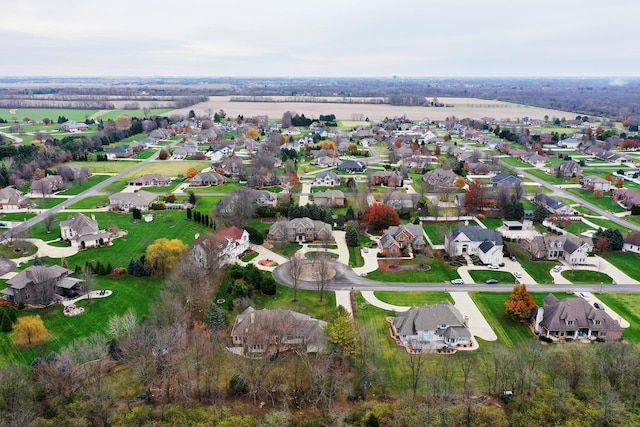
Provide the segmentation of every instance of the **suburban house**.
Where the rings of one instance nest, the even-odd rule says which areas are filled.
[[[397,314],[392,323],[392,331],[397,343],[406,347],[410,352],[415,353],[440,349],[444,347],[454,348],[467,347],[473,347],[473,339],[467,325],[467,321],[455,307],[448,300],[437,304],[412,307],[408,310]]]
[[[588,255],[593,249],[593,245],[590,240],[568,235],[557,236],[555,235],[540,235],[524,241],[523,245],[534,259],[559,260],[564,260],[570,265],[578,265],[586,263]]]
[[[326,190],[326,191],[313,194],[313,200],[315,204],[321,207],[330,208],[344,207],[346,204],[346,198],[343,192],[338,190]]]
[[[515,187],[523,184],[522,179],[515,175],[502,172],[495,175],[490,178],[490,185],[495,188],[498,187]]]
[[[270,207],[275,208],[278,204],[277,194],[266,190],[254,190],[254,194],[256,199],[256,205],[259,207]]]
[[[245,253],[250,247],[249,234],[246,230],[231,226],[232,227],[222,228],[214,235],[203,237],[199,236],[195,239],[192,250],[192,255],[196,264],[204,268],[217,267],[233,263]],[[212,255],[217,260],[218,266],[212,266],[209,265]]]
[[[562,201],[554,198],[545,194],[539,194],[534,201],[540,204],[548,210],[553,213],[564,215],[569,215],[573,213],[573,209]]]
[[[108,160],[116,160],[120,158],[127,158],[132,157],[134,153],[132,149],[131,149],[129,145],[122,145],[116,147],[110,148],[106,150],[106,156]]]
[[[158,196],[158,194],[149,192],[142,190],[140,190],[133,193],[125,193],[123,192],[115,193],[109,196],[109,209],[112,211],[121,211],[128,212],[135,208],[136,208],[142,211],[148,211],[152,203]]]
[[[622,329],[618,321],[613,319],[603,310],[597,309],[583,298],[567,298],[559,301],[553,294],[549,294],[544,300],[543,307],[536,307],[532,314],[532,325],[535,331],[548,338],[555,338],[561,340],[583,338],[593,340],[598,338],[607,341],[622,341]]]
[[[421,225],[417,224],[405,224],[407,225],[392,226],[385,230],[380,240],[381,253],[387,257],[400,257],[405,253],[409,254],[415,251],[420,251],[425,247],[424,232]]]
[[[228,157],[232,155],[235,149],[232,145],[223,144],[215,148],[213,152],[218,153],[223,157]]]
[[[259,310],[249,307],[236,317],[231,333],[233,347],[245,354],[271,354],[292,349],[299,349],[303,351],[313,353],[323,351],[326,347],[326,339],[324,330],[327,322],[311,318],[310,316],[289,310],[271,310],[265,309]]]
[[[67,188],[67,182],[62,176],[58,175],[48,175],[40,179],[33,181],[31,185],[30,192],[33,194],[40,194],[44,195],[53,193]]]
[[[612,193],[612,198],[618,201],[624,205],[626,209],[630,210],[634,205],[640,205],[640,191],[633,189],[614,189]]]
[[[234,155],[229,158],[219,162],[212,162],[211,165],[212,170],[221,169],[224,171],[225,176],[229,176],[233,178],[239,178],[242,173],[244,173],[244,165],[242,159]]]
[[[6,295],[5,299],[17,304],[42,305],[47,305],[62,297],[74,297],[82,290],[80,286],[82,280],[69,277],[72,271],[60,266],[31,266],[20,272],[6,282],[7,288],[1,291]]]
[[[0,209],[7,210],[16,209],[25,207],[29,207],[34,205],[32,201],[24,196],[21,192],[12,187],[7,187],[0,189]]]
[[[454,182],[459,176],[451,170],[435,169],[424,174],[421,178],[422,182],[434,188],[455,188]]]
[[[302,217],[289,220],[278,221],[269,228],[268,237],[269,239],[277,241],[302,242],[309,242],[317,240],[326,241],[332,239],[332,226],[319,220],[313,220],[307,217]]]
[[[503,261],[503,242],[501,234],[494,230],[488,229],[484,229],[479,226],[460,226],[445,235],[445,249],[448,255],[452,257],[468,254],[476,254],[484,264],[501,264]]]
[[[67,132],[75,132],[84,131],[88,130],[89,126],[86,123],[82,122],[78,122],[73,120],[69,120],[61,124],[60,129]]]
[[[89,177],[92,175],[88,167],[84,167],[72,165],[62,165],[57,167],[57,173],[62,176],[66,179],[70,181],[75,181],[80,179]]]
[[[547,157],[539,155],[537,152],[530,152],[532,153],[527,153],[521,156],[520,157],[521,160],[532,165],[536,167],[542,167],[549,162]]]
[[[313,186],[330,186],[328,187],[339,186],[341,183],[341,178],[334,172],[329,171],[325,171],[317,174],[313,181]]]
[[[557,142],[558,147],[573,149],[577,149],[581,142],[581,141],[575,138],[566,138],[561,140]]]
[[[189,187],[213,186],[222,185],[226,183],[226,178],[223,176],[215,172],[202,172],[204,173],[199,173],[192,178],[189,183]]]
[[[581,181],[581,185],[583,189],[594,191],[601,191],[606,192],[610,191],[611,187],[611,182],[603,178],[596,176],[584,176]]]
[[[337,170],[341,172],[347,172],[351,173],[358,172],[364,172],[367,168],[367,164],[361,161],[351,160],[347,160],[337,165]]]
[[[172,158],[179,160],[195,156],[199,153],[204,154],[200,151],[196,142],[194,141],[186,141],[176,149],[172,152]]]
[[[468,173],[474,175],[489,175],[496,174],[500,170],[498,166],[484,163],[482,162],[467,162],[465,166]]]
[[[622,250],[631,252],[640,253],[640,232],[632,234],[628,234],[625,238]]]
[[[582,168],[579,163],[573,160],[566,160],[561,163],[556,165],[553,165],[551,169],[554,174],[559,173],[565,177],[579,177],[582,173]]]
[[[383,203],[388,206],[390,206],[396,210],[410,210],[415,208],[417,203],[417,198],[416,194],[411,194],[400,191],[391,191],[393,192],[383,194]]]
[[[332,156],[324,155],[323,156],[319,156],[314,158],[310,163],[310,164],[319,166],[328,167],[332,167],[337,165],[341,162],[336,158]]]
[[[631,156],[624,154],[619,154],[615,152],[611,151],[601,151],[595,155],[598,159],[606,161],[612,163],[617,163],[619,164],[632,162],[635,160]]]
[[[155,174],[145,174],[145,175],[133,179],[128,182],[129,186],[143,187],[144,186],[169,186],[172,179],[163,175]]]
[[[66,240],[70,242],[72,247],[84,248],[100,246],[101,244],[108,244],[110,240],[110,233],[106,231],[101,232],[96,221],[94,215],[90,218],[80,212],[78,214],[68,217],[68,219],[60,222],[61,236],[62,240]]]
[[[378,171],[371,174],[372,185],[381,185],[389,187],[401,187],[403,184],[403,179],[397,171]]]

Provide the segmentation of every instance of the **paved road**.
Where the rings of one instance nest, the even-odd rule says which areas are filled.
[[[549,183],[542,179],[530,174],[523,169],[508,164],[501,160],[499,160],[499,165],[506,167],[531,180],[543,186],[552,190],[555,195],[570,199],[594,211],[624,228],[623,233],[629,230],[640,231],[640,226],[626,221],[603,209],[591,203],[586,201],[575,195],[563,189]]]
[[[9,238],[10,233],[16,234],[33,226],[43,221],[46,216],[50,214],[55,214],[60,211],[86,197],[94,196],[100,194],[101,190],[113,183],[122,177],[140,168],[144,165],[154,160],[158,157],[160,149],[155,154],[141,162],[135,162],[133,166],[111,177],[76,196],[70,198],[58,205],[45,211],[38,215],[28,220],[23,222],[0,236],[0,241],[3,241]]]
[[[462,292],[478,291],[487,292],[510,292],[513,288],[513,284],[488,285],[484,284],[464,285],[453,285],[449,283],[393,283],[377,282],[358,275],[349,267],[336,262],[331,262],[336,271],[335,277],[329,282],[326,291],[347,290],[373,291],[380,290],[407,291],[431,291]],[[579,284],[565,285],[543,284],[527,284],[530,292],[555,292],[562,291],[581,292],[632,293],[640,292],[640,285],[626,284],[607,285],[603,286],[599,284]],[[291,286],[291,279],[288,273],[287,264],[282,264],[273,269],[273,276],[280,283],[287,286]],[[303,281],[299,280],[298,285],[299,289],[317,290],[317,282]]]

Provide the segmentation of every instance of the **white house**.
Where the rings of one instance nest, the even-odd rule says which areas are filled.
[[[72,247],[78,247],[82,248],[100,246],[102,240],[102,244],[108,244],[110,239],[110,235],[107,231],[100,232],[98,224],[94,217],[90,218],[80,212],[77,215],[71,216],[66,220],[60,222],[61,234],[61,238],[70,242]]]
[[[206,237],[198,237],[194,242],[192,253],[195,263],[204,268],[209,268],[209,261],[212,256],[216,257],[220,266],[233,263],[245,253],[250,248],[249,233],[245,230],[232,226],[233,227],[222,228],[214,235]]]
[[[393,322],[392,330],[397,339],[412,352],[418,352],[446,347],[456,348],[473,346],[472,337],[467,325],[467,321],[455,307],[448,301],[432,305],[425,305],[421,307],[412,307],[408,310],[397,315]]]
[[[123,192],[115,193],[109,196],[109,208],[113,211],[130,211],[135,208],[136,208],[142,211],[148,211],[152,203],[158,196],[158,194],[142,190],[132,193],[125,193]]]
[[[445,235],[445,249],[448,255],[453,257],[468,254],[472,254],[477,255],[484,264],[498,264],[502,263],[503,253],[503,242],[501,234],[494,230],[488,229],[484,229],[478,226],[462,226],[453,230]]]
[[[341,180],[339,176],[334,172],[329,171],[325,171],[320,173],[315,176],[313,183],[314,186],[338,186],[341,184]]]
[[[579,265],[586,264],[588,255],[593,249],[592,243],[587,239],[565,235],[563,236],[555,236],[546,235],[542,236],[535,236],[530,240],[523,243],[534,259],[559,260],[563,259],[570,265]]]
[[[640,253],[640,231],[639,233],[631,234],[626,236],[624,240],[623,251],[628,251],[638,253]]]

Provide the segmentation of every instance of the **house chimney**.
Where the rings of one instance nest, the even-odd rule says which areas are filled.
[[[255,313],[253,312],[251,312],[250,316],[250,320],[251,324],[254,324],[255,320]]]
[[[91,215],[91,219],[94,221],[96,221],[95,216],[96,215],[92,213]]]
[[[469,325],[469,318],[468,316],[464,316],[464,324],[467,328]]]

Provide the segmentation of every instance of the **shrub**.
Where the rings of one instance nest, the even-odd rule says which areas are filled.
[[[206,311],[203,319],[206,326],[208,330],[217,331],[225,328],[227,324],[227,315],[224,309],[219,306],[216,301],[212,301],[209,305]]]
[[[265,235],[259,230],[253,227],[248,226],[244,228],[249,234],[249,241],[254,244],[260,245],[264,243]]]
[[[164,210],[166,209],[166,205],[165,202],[161,201],[154,201],[153,203],[152,201],[151,209],[154,210]]]
[[[177,197],[176,195],[172,193],[168,193],[163,196],[163,201],[167,203],[175,203],[177,199]]]
[[[115,280],[117,280],[121,278],[127,273],[127,269],[123,267],[115,267],[111,272],[110,277]]]
[[[261,289],[263,294],[268,295],[274,295],[276,292],[276,283],[274,279],[272,277],[265,275],[263,278],[261,285]]]

